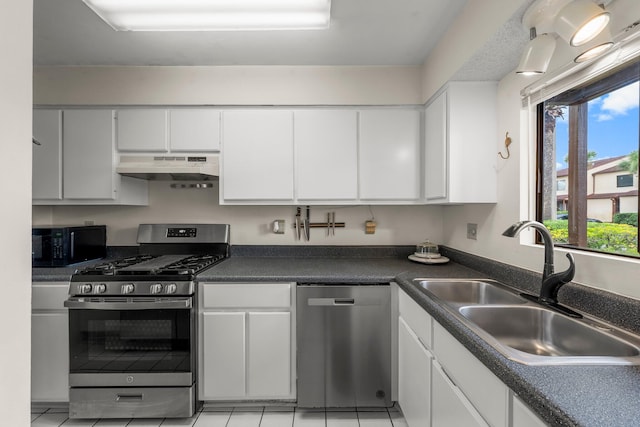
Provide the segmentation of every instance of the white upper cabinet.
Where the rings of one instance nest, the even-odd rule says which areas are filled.
[[[140,152],[168,152],[167,111],[163,109],[122,109],[117,111],[117,141],[119,151]]]
[[[368,110],[360,111],[359,124],[359,177],[360,187],[359,196],[361,200],[415,201],[420,198],[420,113],[416,110],[406,110],[386,109],[384,110]]]
[[[220,111],[213,109],[152,109],[121,109],[117,111],[117,143],[119,151],[146,153],[215,152],[220,150]]]
[[[40,205],[146,205],[148,201],[148,187],[146,181],[120,176],[114,171],[118,156],[115,145],[114,111],[109,109],[95,109],[43,110],[35,109],[33,126],[34,137],[41,145],[34,144],[33,153],[33,205]]]
[[[425,139],[426,143],[425,152],[425,197],[427,201],[447,199],[447,175],[448,171],[447,148],[447,93],[445,92],[436,97],[425,110]]]
[[[222,203],[232,201],[251,201],[290,204],[294,199],[293,112],[281,110],[257,110],[248,110],[224,111],[223,116],[223,126],[222,173],[220,199]]]
[[[62,110],[40,110],[33,110],[33,139],[37,142],[32,145],[32,199],[43,199],[58,200],[62,199]]]
[[[297,199],[301,201],[326,200],[356,200],[357,193],[357,112],[353,110],[300,110],[294,112],[294,135],[296,159],[295,167],[296,173],[296,187]]]
[[[169,111],[169,136],[170,150],[173,152],[211,152],[220,150],[220,111],[211,109],[173,109]]]
[[[497,199],[496,168],[497,150],[497,84],[493,82],[450,82],[441,93],[428,103],[425,114],[425,196],[427,203],[445,204],[450,203],[495,203]]]
[[[113,110],[65,110],[64,115],[64,140],[63,161],[64,165],[63,182],[63,193],[65,199],[108,199],[112,200],[116,198],[116,182],[114,153]]]

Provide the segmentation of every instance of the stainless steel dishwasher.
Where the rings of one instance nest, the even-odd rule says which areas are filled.
[[[391,326],[390,285],[386,283],[377,285],[325,284],[300,284],[297,289],[297,331],[298,407],[391,407]]]

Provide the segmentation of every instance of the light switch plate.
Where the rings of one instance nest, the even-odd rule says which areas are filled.
[[[477,224],[471,223],[467,223],[467,237],[468,239],[477,240]]]

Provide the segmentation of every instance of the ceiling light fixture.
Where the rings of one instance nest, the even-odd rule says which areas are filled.
[[[541,74],[546,72],[550,62],[556,46],[556,39],[552,35],[546,34],[536,35],[536,28],[530,28],[530,40],[524,51],[517,69],[516,73],[528,76]]]
[[[594,39],[607,25],[610,19],[609,13],[599,6],[590,0],[575,0],[562,8],[556,16],[555,23],[555,27],[557,34],[572,46],[580,46]]]
[[[579,47],[579,52],[574,59],[574,62],[579,63],[586,62],[599,56],[610,49],[614,45],[609,29],[606,29],[590,42]]]
[[[324,29],[329,28],[331,0],[159,0],[83,0],[83,2],[116,31],[240,31],[263,30],[291,30]]]
[[[532,75],[544,73],[548,67],[556,45],[556,34],[573,46],[583,46],[573,61],[582,62],[594,58],[608,49],[613,45],[609,31],[605,31],[610,19],[609,12],[605,11],[603,7],[597,5],[591,0],[536,0],[527,10],[523,17],[523,26],[531,31],[530,41],[526,46],[516,73],[523,75]],[[535,30],[541,35],[535,38]]]

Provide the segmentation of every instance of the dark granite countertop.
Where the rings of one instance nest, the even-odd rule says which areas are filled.
[[[480,338],[446,309],[413,284],[413,278],[491,278],[530,292],[539,292],[540,275],[447,248],[441,248],[443,253],[453,261],[446,264],[426,265],[411,262],[405,257],[412,252],[411,247],[377,248],[362,251],[339,248],[313,250],[309,248],[278,248],[273,252],[253,247],[235,248],[230,258],[198,275],[199,281],[226,282],[267,282],[278,281],[332,283],[373,283],[394,281],[510,388],[544,420],[553,426],[637,426],[640,421],[640,366],[528,366],[509,360]],[[573,284],[568,284],[560,291],[560,301],[605,320],[638,333],[640,326],[640,302]],[[49,269],[33,269],[33,281],[67,281],[77,266],[67,268]]]
[[[477,273],[457,263],[426,265],[415,263],[407,259],[391,258],[360,258],[282,257],[232,257],[198,275],[199,281],[222,281],[241,282],[278,281],[332,283],[366,283],[391,282],[399,273],[406,272],[419,276],[432,277],[477,277]]]

